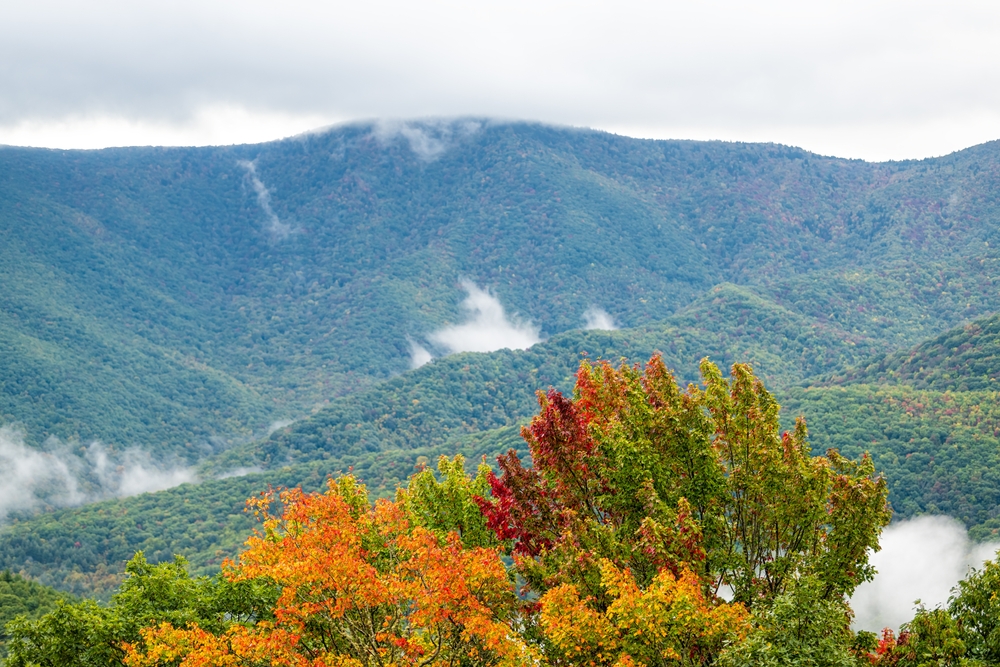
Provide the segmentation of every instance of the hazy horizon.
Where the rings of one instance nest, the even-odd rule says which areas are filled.
[[[637,136],[616,131],[593,127],[577,126],[527,119],[512,119],[465,115],[410,118],[394,118],[388,119],[372,118],[358,119],[323,125],[290,134],[271,137],[253,141],[239,141],[208,143],[127,143],[96,146],[33,145],[0,142],[0,147],[50,149],[57,150],[101,150],[115,148],[203,148],[266,144],[326,133],[353,126],[377,128],[380,124],[389,123],[400,126],[419,126],[423,124],[452,123],[466,119],[491,122],[501,124],[505,123],[539,125],[568,130],[602,132],[644,141],[692,141],[757,144],[772,144],[801,149],[820,156],[843,159],[858,159],[868,162],[882,162],[930,159],[941,157],[1000,140],[1000,133],[994,138],[959,147],[945,153],[909,158],[891,158],[876,160],[829,154],[810,149],[806,146],[767,140],[747,141],[735,139]]]
[[[969,0],[951,3],[885,1],[804,4],[778,0],[749,5],[729,0],[693,4],[677,2],[568,3],[563,1],[462,4],[446,0],[319,3],[306,0],[275,5],[259,1],[189,0],[158,6],[102,0],[87,5],[51,0],[7,6],[0,27],[0,144],[80,149],[132,145],[221,145],[271,140],[334,124],[361,120],[467,116],[520,119],[607,131],[638,138],[774,142],[834,156],[875,161],[938,156],[1000,137],[1000,90],[990,84],[1000,73],[1000,4]]]

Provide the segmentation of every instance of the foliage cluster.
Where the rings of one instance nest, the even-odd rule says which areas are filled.
[[[6,643],[8,636],[5,626],[16,618],[35,619],[54,609],[58,603],[73,601],[72,596],[13,573],[7,569],[0,573],[0,661],[6,654]]]
[[[218,577],[193,578],[188,574],[185,561],[179,557],[172,562],[150,565],[140,551],[127,564],[125,581],[106,608],[89,599],[74,603],[58,601],[54,610],[35,620],[20,616],[6,626],[10,636],[8,666],[13,667],[31,667],[44,665],[87,666],[122,664],[129,644],[140,640],[142,628],[161,622],[182,625],[196,621],[204,627],[219,631],[235,623],[269,619],[276,595],[273,586],[264,581],[234,582]]]
[[[150,567],[140,555],[129,564],[129,576],[109,607],[64,605],[37,620],[12,623],[12,665],[48,664],[50,654],[67,665],[126,664],[132,667],[257,664],[383,666],[489,665],[682,665],[745,664],[762,656],[765,664],[804,664],[787,651],[788,600],[805,601],[807,631],[792,633],[807,655],[847,655],[853,642],[845,599],[870,573],[866,559],[888,517],[885,486],[865,458],[853,463],[831,451],[826,457],[810,457],[803,423],[792,433],[779,434],[778,405],[746,366],[735,365],[728,381],[707,361],[701,366],[707,389],[680,388],[657,357],[645,369],[582,364],[572,400],[554,391],[539,395],[540,412],[523,431],[534,465],[525,468],[514,451],[500,458],[501,477],[484,463],[470,478],[460,457],[439,461],[439,477],[424,469],[394,499],[371,502],[366,489],[351,475],[329,480],[326,492],[270,491],[247,502],[261,522],[237,563],[228,562],[216,579],[190,579],[180,562]],[[732,602],[718,597],[722,585],[734,592]]]

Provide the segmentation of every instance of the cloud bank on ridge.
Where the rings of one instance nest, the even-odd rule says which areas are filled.
[[[170,466],[156,461],[146,452],[134,447],[117,454],[96,441],[81,450],[73,451],[65,444],[52,440],[44,451],[25,445],[23,432],[11,426],[2,426],[0,430],[0,524],[12,513],[28,512],[47,507],[67,507],[114,497],[123,497],[161,490],[196,480],[193,469],[183,466]]]
[[[428,337],[429,341],[443,349],[449,354],[463,352],[489,352],[505,348],[514,349],[526,349],[541,341],[538,328],[531,324],[508,318],[502,305],[496,297],[467,280],[460,282],[467,295],[462,305],[468,317],[462,324],[447,326],[433,333]]]
[[[584,312],[583,318],[585,322],[584,329],[589,330],[615,330],[619,327],[617,327],[612,316],[602,309],[596,306],[592,306]]]

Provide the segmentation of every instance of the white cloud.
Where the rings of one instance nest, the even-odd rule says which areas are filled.
[[[18,64],[0,70],[0,142],[64,146],[181,143],[228,143],[291,135],[306,130],[302,119],[315,119],[314,126],[355,119],[470,115],[526,119],[615,130],[636,136],[776,141],[836,155],[874,159],[923,157],[996,138],[1000,131],[1000,88],[982,84],[1000,77],[1000,4],[978,0],[913,4],[901,0],[804,3],[788,0],[691,2],[630,0],[614,3],[569,3],[559,0],[458,3],[438,0],[416,3],[391,0],[351,3],[178,0],[170,4],[42,0],[31,3],[8,3],[0,27],[0,61]],[[437,144],[415,133],[415,150],[434,154]],[[209,122],[225,108],[239,123]]]
[[[872,555],[871,562],[879,570],[874,580],[860,585],[850,602],[856,614],[854,628],[878,632],[885,626],[898,630],[901,623],[908,621],[913,617],[915,600],[919,599],[928,608],[946,604],[952,588],[969,573],[969,567],[979,567],[985,560],[993,558],[1000,543],[972,544],[964,527],[956,520],[943,516],[925,516],[893,524],[884,530],[880,540],[882,550]]]
[[[428,340],[448,353],[469,352],[489,352],[505,348],[514,349],[525,349],[541,341],[538,328],[529,323],[521,322],[516,319],[508,319],[503,307],[496,297],[467,280],[463,280],[461,284],[467,295],[462,305],[468,316],[464,323],[446,327],[430,335]]]
[[[424,347],[410,337],[406,337],[409,346],[411,359],[410,364],[410,369],[416,369],[432,361],[433,355]]]
[[[120,456],[112,459],[107,449],[99,443],[95,442],[88,446],[86,456],[92,467],[91,471],[100,484],[94,496],[126,497],[149,492],[153,492],[196,481],[196,477],[192,469],[185,467],[164,467],[154,462],[148,453],[136,448],[130,448]]]
[[[426,162],[431,162],[437,159],[459,139],[473,135],[480,129],[481,125],[478,121],[463,119],[458,120],[436,119],[406,122],[395,120],[382,120],[375,123],[373,134],[382,144],[387,144],[398,137],[405,138],[414,154],[420,159]]]
[[[216,479],[226,479],[228,478],[245,476],[251,474],[262,472],[261,468],[257,466],[252,466],[248,467],[238,467],[222,473],[217,476]]]
[[[157,462],[147,453],[135,447],[115,454],[99,443],[92,443],[79,455],[68,446],[53,439],[48,442],[44,451],[26,446],[22,430],[9,426],[0,427],[0,523],[11,513],[36,510],[40,508],[72,506],[112,497],[122,497],[160,490],[196,480],[193,470],[184,466],[170,466]]]
[[[60,506],[79,503],[84,497],[78,487],[76,477],[67,462],[57,454],[35,450],[24,445],[23,432],[9,426],[5,426],[0,429],[0,516],[2,522],[10,512],[27,511],[43,505]]]
[[[586,310],[583,316],[585,323],[584,328],[588,330],[616,330],[617,328],[611,315],[599,307],[593,306]]]
[[[294,420],[275,420],[270,423],[267,430],[267,435],[269,436],[275,432],[288,426],[292,424]]]
[[[255,162],[243,160],[237,163],[246,170],[247,177],[257,197],[258,203],[268,219],[267,232],[275,239],[285,239],[292,233],[292,227],[279,219],[272,209],[270,202],[270,192],[257,175]]]

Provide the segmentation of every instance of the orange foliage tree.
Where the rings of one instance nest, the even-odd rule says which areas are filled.
[[[285,665],[297,667],[423,667],[433,665],[510,666],[535,662],[532,653],[514,629],[518,604],[510,579],[495,547],[464,547],[457,533],[438,534],[411,521],[402,502],[379,501],[372,507],[364,487],[349,476],[331,482],[326,493],[306,494],[296,488],[278,493],[279,511],[272,511],[274,492],[249,502],[262,519],[262,528],[250,540],[238,564],[227,563],[223,574],[232,581],[263,579],[276,583],[283,590],[274,610],[274,620],[237,624],[216,635],[195,626],[179,627],[166,624],[144,630],[145,649],[131,648],[125,662],[131,667],[225,665]]]

